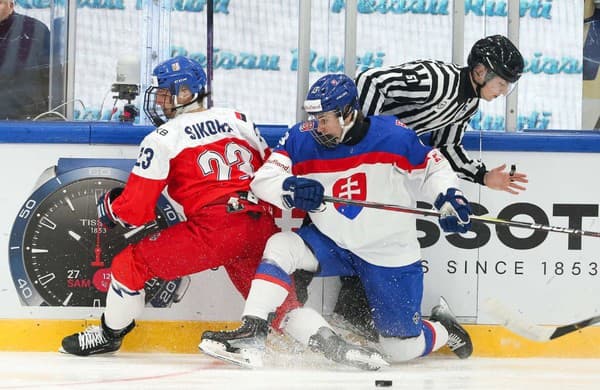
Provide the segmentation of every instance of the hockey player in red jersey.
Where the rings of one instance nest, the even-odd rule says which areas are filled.
[[[144,283],[155,277],[170,280],[186,275],[222,266],[239,292],[246,298],[267,239],[277,231],[269,204],[258,200],[248,188],[254,174],[268,156],[269,150],[254,124],[243,114],[230,109],[204,107],[206,75],[199,63],[185,57],[175,57],[160,64],[153,70],[153,85],[145,91],[144,110],[158,128],[145,137],[140,146],[139,156],[124,188],[115,188],[101,196],[98,201],[99,220],[109,228],[117,224],[129,228],[141,226],[155,219],[156,203],[165,186],[172,199],[182,205],[187,220],[149,236],[126,248],[113,259],[111,269],[112,277],[100,326],[92,326],[82,332],[65,337],[62,342],[61,352],[84,356],[117,351],[120,347],[124,336],[134,328],[136,318],[144,308]]]
[[[284,330],[301,343],[335,361],[365,369],[378,369],[388,361],[399,362],[426,355],[447,343],[459,357],[468,358],[473,348],[468,333],[459,324],[443,299],[433,310],[429,320],[422,319],[423,271],[414,215],[343,204],[323,204],[323,195],[396,204],[415,207],[417,197],[434,204],[440,212],[439,224],[444,231],[466,233],[471,225],[469,203],[458,187],[458,178],[439,151],[422,144],[414,132],[392,116],[372,116],[364,118],[359,111],[356,86],[348,76],[338,74],[324,76],[311,86],[304,107],[313,119],[291,127],[253,179],[251,187],[259,197],[285,209],[297,208],[308,212],[309,219],[296,232],[280,232],[269,238],[244,309],[241,328],[221,332],[205,331],[199,348],[210,355],[229,361],[242,361],[266,342],[269,313],[279,306],[293,289],[290,275],[297,270],[313,272],[318,276],[357,275],[364,285],[378,335],[378,347],[380,351],[348,345],[317,312],[308,308],[299,308],[290,312],[284,321]]]

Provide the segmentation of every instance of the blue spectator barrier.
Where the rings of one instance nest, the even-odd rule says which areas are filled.
[[[139,126],[128,123],[110,122],[42,122],[20,121],[0,121],[0,143],[41,143],[96,144],[139,144],[145,135],[155,128],[147,126]],[[463,143],[467,150],[479,150],[481,145],[482,150],[491,151],[563,152],[588,153],[600,152],[600,131],[575,131],[555,130],[541,131],[540,130],[517,132],[467,131],[464,136]],[[274,146],[287,129],[286,125],[258,125],[262,135],[270,146]]]

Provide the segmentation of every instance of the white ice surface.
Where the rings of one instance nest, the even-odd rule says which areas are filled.
[[[460,360],[451,356],[433,356],[403,364],[397,364],[377,372],[366,372],[338,366],[318,358],[308,362],[291,354],[268,358],[265,368],[258,370],[242,369],[213,359],[201,354],[141,354],[120,352],[114,355],[88,357],[84,358],[56,353],[0,353],[0,389],[179,389],[226,389],[236,390],[265,389],[380,389],[374,385],[376,380],[393,380],[393,385],[388,389],[433,390],[445,389],[468,390],[500,389],[505,390],[600,389],[600,359],[543,359],[475,358]]]

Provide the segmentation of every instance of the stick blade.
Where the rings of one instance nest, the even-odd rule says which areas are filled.
[[[537,325],[533,323],[522,314],[494,298],[489,298],[483,302],[482,307],[485,311],[502,325],[513,332],[525,338],[536,341],[541,342],[549,341],[553,333],[556,328],[549,328]]]
[[[597,323],[600,322],[600,316],[596,316],[571,324],[557,327],[549,339],[554,339],[576,331],[582,330],[582,329]]]

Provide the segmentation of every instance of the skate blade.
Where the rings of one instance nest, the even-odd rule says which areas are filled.
[[[349,351],[346,355],[346,360],[363,364],[368,365],[368,369],[373,371],[378,370],[382,367],[389,367],[390,365],[381,355],[377,354],[373,354],[368,356],[363,353],[356,351]]]
[[[456,318],[456,316],[450,308],[448,303],[444,297],[442,296],[440,296],[439,300],[439,304],[438,304],[442,311],[443,312],[445,312],[449,314],[454,318]]]
[[[88,355],[80,355],[73,353],[67,351],[63,349],[62,345],[60,348],[59,346],[58,352],[62,354],[80,357],[98,356],[109,355],[114,355],[118,352],[117,351],[103,352],[90,354]]]
[[[209,340],[202,340],[198,347],[204,353],[210,356],[218,359],[241,367],[250,369],[263,367],[263,352],[256,350],[242,349],[239,353],[227,352],[225,345],[215,341]]]

